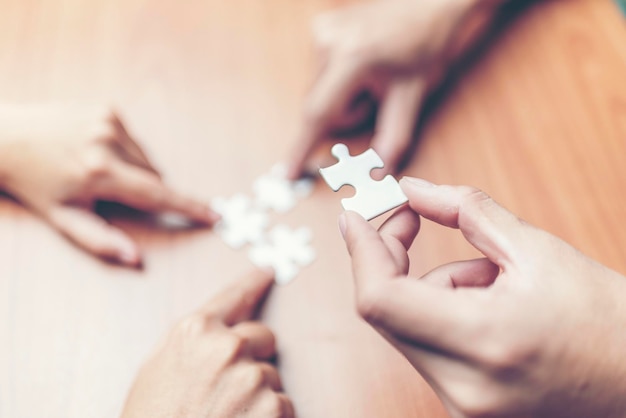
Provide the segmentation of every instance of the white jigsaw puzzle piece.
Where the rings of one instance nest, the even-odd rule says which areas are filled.
[[[312,192],[313,182],[307,179],[295,181],[289,181],[286,177],[286,167],[283,165],[275,165],[269,173],[258,178],[253,184],[253,188],[256,198],[257,205],[265,209],[272,209],[279,213],[284,213],[294,208],[298,200],[307,197]]]
[[[339,162],[332,166],[320,169],[319,172],[328,185],[336,192],[345,185],[352,185],[356,191],[354,197],[341,199],[344,209],[357,212],[367,220],[372,219],[407,202],[408,199],[393,176],[388,175],[380,181],[374,180],[369,173],[375,168],[384,168],[384,162],[374,150],[370,149],[357,156],[350,156],[347,145],[339,143],[334,145],[331,151],[332,155],[336,157]]]
[[[310,245],[312,235],[311,230],[305,227],[301,227],[297,229],[291,229],[285,225],[279,224],[269,232],[267,241],[255,245],[249,252],[249,257],[253,264],[261,268],[268,267],[274,269],[276,282],[280,284],[286,284],[292,281],[297,275],[302,267],[309,265],[315,260],[316,256],[314,249]]]
[[[215,198],[212,203],[214,210],[221,215],[222,219],[215,226],[215,230],[226,244],[234,249],[238,249],[249,243],[253,244],[262,240],[264,232],[268,225],[269,221],[267,213],[262,210],[253,207],[251,199],[243,194],[238,194],[228,199],[224,198]]]

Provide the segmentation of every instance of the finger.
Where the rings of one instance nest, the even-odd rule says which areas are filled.
[[[375,292],[380,285],[397,276],[402,274],[396,263],[396,259],[387,246],[384,240],[376,229],[355,212],[348,211],[341,214],[339,220],[340,228],[345,239],[348,251],[351,256],[353,273],[356,281],[357,294]]]
[[[278,393],[268,390],[263,390],[256,395],[254,405],[250,408],[256,412],[254,416],[278,418],[291,418],[295,416],[293,406],[288,397],[283,393]]]
[[[280,418],[295,418],[295,409],[291,401],[286,394],[282,393],[277,394],[281,409],[281,413]]]
[[[287,174],[288,179],[295,179],[301,176],[305,164],[313,152],[316,146],[330,130],[333,116],[342,114],[348,107],[361,82],[359,73],[360,67],[351,62],[343,62],[339,64],[334,63],[331,57],[331,61],[323,72],[310,93],[305,106],[305,113],[301,129],[301,135],[291,156]]]
[[[245,353],[258,360],[267,360],[273,358],[276,354],[276,344],[275,337],[271,330],[260,322],[249,321],[239,323],[232,327],[231,331],[245,340]]]
[[[383,239],[371,225],[354,212],[346,212],[343,229],[349,252],[352,257],[353,272],[357,294],[358,312],[371,324],[401,338],[408,338],[417,343],[449,348],[462,343],[457,336],[468,336],[464,326],[467,321],[471,321],[478,311],[474,300],[458,293],[431,285],[425,282],[399,279],[400,272],[393,257]]]
[[[141,256],[137,245],[121,230],[110,225],[98,216],[84,208],[72,207],[62,207],[53,210],[47,216],[50,223],[65,236],[90,253],[105,259],[114,260],[128,266],[136,267],[141,264]]]
[[[390,172],[395,170],[400,163],[412,141],[419,111],[422,104],[425,92],[425,81],[420,77],[415,77],[408,79],[394,82],[390,87],[382,103],[376,126],[376,132],[372,142],[372,147],[378,152],[385,164],[385,168]]]
[[[465,287],[487,287],[494,283],[500,272],[499,267],[486,258],[479,258],[479,259],[460,261],[447,264],[439,267],[422,276],[421,280],[431,283],[450,288]]]
[[[282,384],[280,376],[275,367],[266,362],[258,362],[243,358],[234,363],[227,371],[230,381],[235,383],[236,387],[232,388],[239,391],[242,396],[246,394],[255,398],[261,394],[270,394],[282,391]]]
[[[118,151],[122,153],[129,162],[143,168],[161,177],[161,175],[153,165],[139,145],[132,139],[120,118],[118,114],[113,111],[110,118],[110,122],[113,126],[119,140],[118,143],[119,144]]]
[[[461,356],[469,356],[472,350],[465,345],[483,325],[484,298],[471,288],[459,288],[454,291],[420,280],[410,280],[401,276],[367,292],[357,292],[357,305],[359,313],[370,324],[397,339],[411,344],[429,348],[435,352],[442,351]]]
[[[524,258],[526,249],[532,249],[535,244],[534,230],[514,215],[499,205],[483,192],[479,190],[463,186],[436,186],[422,180],[405,177],[400,182],[402,188],[409,199],[409,204],[411,208],[421,215],[433,221],[446,226],[460,229],[467,240],[493,262],[504,268],[514,260]]]
[[[187,217],[196,222],[212,225],[220,217],[206,205],[183,195],[166,186],[161,179],[152,173],[125,163],[117,162],[111,165],[111,174],[106,181],[100,184],[96,192],[99,198],[116,201],[144,211],[157,212],[175,212]]]
[[[420,219],[418,215],[407,206],[396,211],[379,229],[379,233],[384,242],[395,261],[399,271],[402,274],[407,274],[409,267],[409,260],[407,252],[420,229]]]
[[[275,367],[274,367],[268,363],[262,362],[257,364],[261,370],[263,377],[263,382],[272,390],[277,392],[283,390],[282,382],[279,374]]]
[[[264,298],[268,293],[274,282],[274,277],[272,273],[262,270],[257,270],[243,277],[211,299],[202,310],[205,315],[222,321],[228,326],[232,326],[243,321],[252,319]]]

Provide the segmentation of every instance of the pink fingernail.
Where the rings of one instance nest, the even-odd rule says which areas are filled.
[[[338,219],[338,225],[343,238],[345,238],[347,227],[347,222],[346,215],[345,213],[341,213]]]
[[[436,185],[426,180],[419,178],[410,177],[404,176],[401,181],[405,181],[411,184],[412,185],[420,187],[435,187]]]
[[[120,261],[127,265],[137,265],[139,261],[138,256],[136,253],[126,252],[124,251],[119,254],[119,257]]]
[[[221,215],[210,209],[208,211],[208,219],[211,224],[214,224],[220,221],[221,219]]]

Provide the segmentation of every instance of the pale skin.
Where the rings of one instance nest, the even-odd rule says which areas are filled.
[[[481,191],[468,187],[438,186],[418,179],[405,178],[400,183],[409,200],[409,207],[398,210],[378,231],[354,212],[347,212],[340,217],[340,224],[352,261],[359,314],[403,354],[435,390],[453,417],[622,417],[626,415],[626,362],[624,358],[626,319],[626,277],[597,263],[556,237],[524,222],[503,208]],[[419,230],[421,216],[444,226],[459,229],[465,239],[483,254],[484,258],[461,261],[441,266],[419,278],[407,276],[409,261],[407,252]]]
[[[122,418],[146,417],[159,418],[174,417],[183,418],[224,417],[243,418],[247,417],[282,418],[293,418],[295,413],[291,401],[282,391],[282,384],[277,369],[269,362],[276,356],[276,342],[271,330],[261,323],[252,319],[273,283],[273,277],[269,273],[258,271],[245,276],[213,298],[204,306],[178,323],[167,336],[155,353],[140,370],[127,399]]]
[[[385,162],[387,171],[395,171],[411,144],[417,120],[425,98],[441,81],[456,56],[471,45],[484,26],[472,24],[478,20],[486,20],[504,0],[379,0],[359,4],[320,15],[313,23],[313,37],[318,53],[319,68],[314,82],[306,98],[300,131],[290,159],[289,177],[296,178],[306,171],[308,163],[320,143],[360,123],[371,114],[372,102],[360,100],[366,91],[378,107],[371,145]]]
[[[132,135],[128,132],[119,116],[106,107],[55,104],[19,106],[0,103],[0,190],[13,196],[81,248],[98,257],[133,267],[141,266],[142,256],[137,243],[124,231],[109,224],[93,211],[96,202],[102,200],[118,202],[143,211],[178,213],[201,225],[211,225],[219,218],[206,204],[184,195],[165,184],[161,176]]]

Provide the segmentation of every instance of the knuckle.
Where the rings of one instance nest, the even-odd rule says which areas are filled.
[[[469,186],[461,186],[459,189],[461,196],[458,209],[458,224],[473,224],[486,215],[486,214],[491,207],[496,204],[492,198],[482,190]]]
[[[92,135],[95,142],[97,143],[110,144],[116,142],[118,139],[118,135],[114,126],[110,123],[105,120],[99,121],[93,129]]]
[[[235,362],[241,355],[245,349],[246,345],[246,339],[240,336],[229,332],[223,335],[222,340],[224,354],[226,355],[227,361],[231,362]]]
[[[187,338],[200,335],[205,331],[206,327],[206,319],[202,315],[198,314],[190,314],[179,321],[174,328],[174,334],[179,338]]]
[[[115,116],[115,113],[111,107],[107,105],[103,104],[94,105],[90,108],[92,116],[93,116],[94,120],[106,121],[107,122],[114,120]]]
[[[262,368],[257,364],[250,364],[245,367],[242,373],[243,375],[243,382],[244,386],[252,390],[256,390],[260,388],[264,385],[265,379],[265,374]]]
[[[91,181],[100,179],[108,175],[111,171],[112,164],[113,162],[111,157],[108,153],[101,149],[92,149],[85,153],[82,163],[83,163],[83,167],[82,176],[84,180]]]
[[[367,322],[371,324],[376,324],[380,322],[384,311],[384,299],[382,295],[382,286],[373,286],[371,285],[359,290],[357,294],[357,310],[359,315]]]
[[[227,359],[227,361],[232,362],[236,361],[241,355],[244,350],[246,343],[246,339],[238,335],[231,333],[225,333],[222,337],[221,342],[223,351]]]
[[[150,199],[155,206],[159,207],[163,207],[167,203],[168,197],[165,189],[158,184],[156,184],[152,180],[145,185],[150,187],[149,195],[150,193]]]
[[[528,366],[535,361],[537,355],[536,350],[531,349],[529,345],[519,341],[500,341],[487,344],[482,347],[480,360],[491,376],[500,381],[507,381],[519,379],[524,370],[528,370]]]
[[[462,186],[461,191],[463,195],[463,203],[467,203],[465,204],[476,207],[480,207],[494,201],[485,192],[477,188],[469,186]]]

